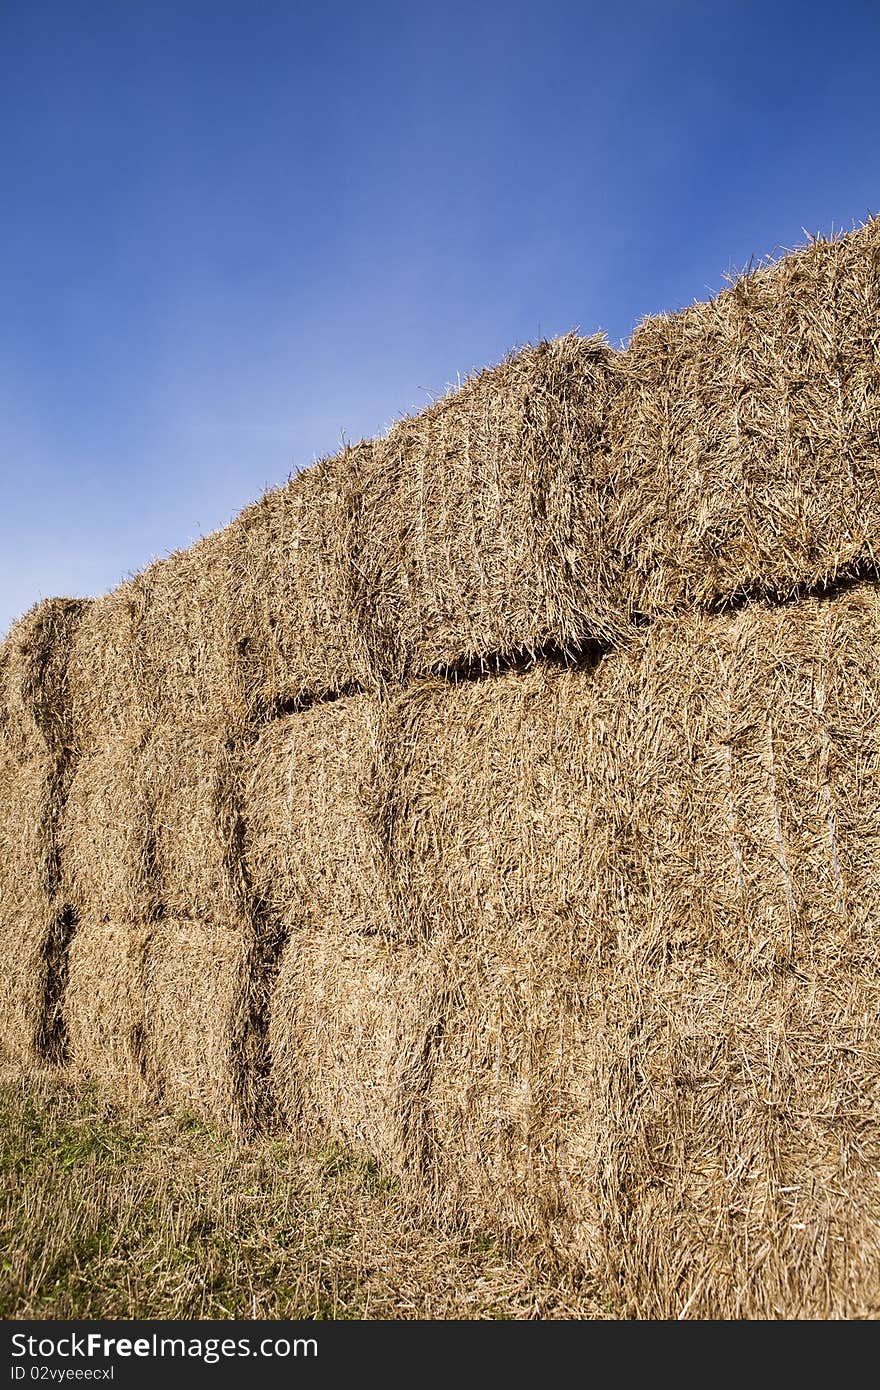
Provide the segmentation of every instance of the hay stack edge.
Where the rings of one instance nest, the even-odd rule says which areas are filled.
[[[740,279],[711,302],[642,323],[625,352],[573,335],[523,350],[389,432],[314,465],[246,510],[230,525],[94,601],[47,600],[18,622],[0,647],[0,1043],[7,1064],[64,1066],[129,1099],[196,1110],[240,1131],[282,1125],[310,1142],[336,1141],[375,1156],[435,1219],[490,1230],[574,1271],[621,1317],[874,1317],[880,1305],[880,220],[833,241],[820,241]]]

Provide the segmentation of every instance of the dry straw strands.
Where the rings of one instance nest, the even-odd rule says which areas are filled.
[[[59,1008],[60,993],[63,988],[66,954],[72,924],[61,903],[35,901],[23,910],[7,904],[0,909],[0,1060],[27,1068],[47,1061],[58,1062],[64,1058],[64,1035]]]
[[[643,612],[662,611],[674,603],[706,603],[743,590],[786,596],[796,587],[824,584],[855,563],[875,563],[880,522],[880,218],[834,242],[820,241],[742,279],[710,302],[643,322],[619,362],[623,387],[615,397],[607,426],[613,464],[613,526],[642,592],[632,591],[633,604]]]
[[[62,866],[65,896],[80,916],[119,921],[144,922],[154,919],[160,904],[160,889],[155,876],[155,845],[148,789],[143,772],[144,737],[113,734],[79,759],[61,821]]]
[[[44,1055],[56,1055],[60,1045],[56,1007],[64,966],[64,955],[69,925],[59,893],[58,850],[55,833],[60,785],[54,761],[45,754],[18,762],[0,754],[0,1052],[29,1065]]]
[[[230,528],[203,539],[190,549],[158,562],[107,596],[95,601],[83,622],[72,652],[69,678],[74,697],[77,744],[84,752],[100,744],[109,736],[142,732],[170,718],[179,722],[221,719],[243,712],[246,701],[237,683],[236,637],[224,623],[224,599],[230,589]]]
[[[344,933],[406,935],[406,919],[396,921],[384,865],[385,838],[378,820],[379,791],[377,778],[385,763],[380,744],[381,716],[379,704],[364,696],[322,704],[267,724],[250,751],[243,770],[243,833],[248,877],[270,920],[288,930],[313,932],[328,928]]]
[[[595,506],[609,471],[603,425],[617,387],[613,354],[604,339],[569,336],[516,353],[369,446],[363,477],[357,563],[367,577],[371,621],[382,636],[394,675],[417,673],[513,651],[619,635],[626,624],[603,597],[617,583],[616,562],[598,533],[604,523]]]
[[[425,1091],[436,1008],[428,1007],[436,966],[432,953],[376,935],[362,936],[336,924],[290,937],[272,995],[269,1039],[272,1064],[271,1082],[281,1115],[293,1130],[311,1142],[328,1138],[370,1154],[394,1172],[411,1174],[422,1167],[425,1138]]]
[[[30,756],[45,753],[61,759],[70,752],[72,741],[72,697],[68,687],[68,663],[78,629],[90,606],[87,600],[51,599],[39,603],[15,624],[0,645],[0,742],[14,756]]]
[[[55,598],[37,605],[12,628],[0,647],[0,1050],[26,1065],[47,1058],[57,1060],[64,1047],[58,1012],[72,920],[61,896],[59,825],[73,770],[71,703],[66,674],[70,649],[88,602]]]
[[[62,1004],[63,1015],[68,1043],[68,1060],[75,1073],[98,1081],[106,1090],[124,1101],[143,1101],[148,1094],[145,1042],[146,1024],[144,986],[145,959],[152,931],[151,925],[122,925],[81,913],[69,951],[68,978]]]
[[[240,731],[229,726],[203,725],[161,726],[136,735],[110,734],[98,748],[82,757],[67,802],[64,818],[65,893],[80,911],[109,920],[147,922],[162,914],[236,924],[249,920],[252,906],[240,850],[241,822],[238,788],[240,763],[247,743]]]
[[[251,934],[245,929],[171,918],[144,925],[122,925],[86,917],[81,921],[70,950],[69,974],[63,1005],[71,1066],[119,1096],[152,1100],[236,1126],[251,1126],[261,1101],[259,1038],[254,1034],[255,990],[259,977]]]
[[[606,658],[594,671],[535,671],[453,686],[436,683],[404,693],[385,713],[400,736],[392,782],[397,818],[389,860],[418,919],[422,946],[401,945],[331,927],[292,938],[272,1004],[273,1074],[288,1116],[311,1115],[341,1139],[362,1143],[408,1173],[426,1200],[550,1244],[642,1316],[853,1316],[878,1310],[880,1060],[873,1045],[880,1008],[878,921],[880,629],[877,592],[868,586],[834,599],[657,625],[631,653]],[[334,920],[345,921],[345,882]]]
[[[253,904],[242,856],[242,818],[239,769],[250,742],[233,726],[201,725],[161,726],[153,731],[145,746],[140,775],[151,807],[154,881],[168,916],[194,918],[221,925],[239,925],[250,920]]]

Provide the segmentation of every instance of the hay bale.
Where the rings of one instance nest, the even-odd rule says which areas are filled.
[[[90,606],[89,600],[54,598],[39,603],[13,625],[0,647],[0,739],[12,755],[25,758],[45,753],[61,760],[69,755],[73,741],[71,693],[68,684],[68,664],[79,627]]]
[[[35,901],[22,908],[4,898],[0,904],[0,1059],[13,1065],[26,1068],[65,1060],[66,1040],[59,1009],[59,1002],[66,977],[67,954],[74,924],[69,913],[58,900]]]
[[[858,564],[876,564],[880,521],[880,218],[833,242],[819,241],[741,279],[710,302],[644,321],[619,361],[621,388],[612,401],[607,424],[612,466],[611,542],[625,555],[630,602],[641,612],[655,615],[678,605],[706,604],[745,591],[787,597],[796,587],[824,585]]]
[[[232,930],[229,926],[167,918],[155,924],[149,940],[144,969],[145,1030],[144,1053],[149,1082],[166,1102],[234,1126],[252,1118],[254,1078],[249,1075],[252,1005],[252,936],[249,930]]]
[[[205,1116],[235,1128],[253,1125],[264,1103],[257,1012],[261,1008],[259,954],[251,931],[170,918],[144,925],[128,925],[85,918],[73,942],[63,1006],[73,1067],[124,1099],[150,1099],[152,1103]]]
[[[24,1065],[58,1059],[64,1047],[57,1016],[57,1001],[66,969],[66,950],[72,925],[60,892],[59,850],[55,831],[61,789],[55,760],[44,753],[19,761],[6,753],[0,756],[0,1049],[8,1058]]]
[[[122,925],[86,915],[81,918],[70,949],[68,979],[61,1006],[68,1038],[69,1064],[74,1074],[99,1082],[108,1093],[126,1103],[139,1103],[149,1099],[145,1050],[145,961],[153,927]]]
[[[148,729],[163,721],[192,722],[243,715],[248,709],[240,651],[246,650],[247,639],[232,629],[228,596],[232,589],[237,531],[228,527],[197,542],[192,548],[156,562],[129,582],[94,603],[81,628],[71,654],[70,684],[75,698],[77,746],[87,752],[111,736]]]
[[[439,978],[438,964],[429,951],[378,937],[361,936],[332,925],[305,933],[291,933],[272,992],[269,1037],[272,1088],[282,1118],[303,1141],[320,1143],[330,1139],[375,1157],[397,1174],[420,1172],[425,1159],[426,1134],[424,1110],[425,1068],[431,1049],[430,1029],[439,1009],[430,1006],[433,981]]]
[[[154,919],[161,905],[161,887],[156,876],[156,840],[150,788],[144,771],[146,736],[135,728],[135,732],[111,734],[80,758],[61,817],[60,834],[64,895],[82,918],[122,922],[145,922]]]
[[[0,904],[8,902],[25,909],[30,902],[55,897],[60,889],[59,846],[55,828],[63,805],[63,786],[59,781],[55,760],[43,754],[20,760],[0,754]]]
[[[398,754],[388,774],[393,816],[388,860],[400,897],[442,969],[418,1026],[433,1042],[424,1068],[425,1164],[415,1180],[425,1200],[456,1221],[462,1218],[553,1247],[568,1261],[577,1258],[566,1156],[572,1138],[586,1143],[590,1114],[582,1102],[584,1080],[592,1069],[596,1043],[582,1003],[591,993],[590,973],[582,973],[578,941],[586,921],[601,920],[607,906],[593,878],[597,847],[617,830],[613,821],[605,822],[583,770],[585,751],[605,734],[591,722],[603,668],[572,671],[544,666],[479,682],[418,684],[388,703],[386,746]]]
[[[60,823],[74,768],[71,696],[67,679],[69,655],[88,602],[54,598],[39,604],[15,624],[0,647],[0,1019],[0,1047],[7,1057],[24,1066],[62,1059],[65,1044],[57,1005],[65,980],[67,950],[75,921],[62,895]]]
[[[225,528],[156,563],[96,603],[74,649],[71,678],[76,694],[79,744],[88,749],[109,733],[164,724],[241,722],[305,694],[323,695],[358,681],[374,681],[376,660],[364,654],[361,624],[366,602],[358,595],[353,520],[357,491],[354,480],[358,450],[346,450],[340,457],[321,462],[265,496]]]
[[[143,603],[142,586],[135,581],[128,582],[93,602],[81,623],[72,646],[68,670],[68,681],[72,700],[74,743],[79,755],[94,752],[108,737],[125,733],[131,736],[149,722],[146,712],[148,705],[143,653],[139,645],[137,619]]]
[[[524,649],[535,652],[551,642],[563,647],[586,638],[615,638],[626,632],[613,591],[619,582],[618,564],[608,544],[600,544],[604,518],[596,515],[596,490],[601,493],[608,470],[603,424],[617,387],[615,357],[602,337],[582,339],[573,334],[523,350],[479,375],[419,415],[396,424],[386,438],[371,442],[362,480],[356,555],[371,599],[370,622],[382,637],[391,675],[424,674],[432,670]]]
[[[584,617],[584,595],[573,588],[577,492],[600,447],[600,423],[611,384],[610,351],[603,342],[572,337],[525,351],[481,375],[422,415],[400,423],[386,439],[359,445],[306,470],[250,507],[226,529],[156,564],[96,605],[74,653],[73,673],[83,747],[109,731],[162,722],[238,720],[358,687],[377,689],[388,676],[528,646],[621,630],[619,623]]]
[[[378,770],[383,766],[380,707],[368,696],[357,696],[315,706],[266,725],[250,752],[243,770],[244,854],[251,884],[269,919],[288,928],[391,935],[407,934],[408,921],[395,915],[384,863],[385,839],[379,816]]]
[[[872,1039],[880,1017],[878,854],[880,755],[875,711],[880,694],[880,602],[869,586],[834,599],[659,625],[644,636],[639,650],[608,658],[593,672],[546,671],[408,692],[386,714],[401,732],[394,786],[399,808],[391,862],[411,861],[407,880],[426,940],[398,977],[336,966],[341,939],[292,938],[285,1007],[273,1015],[275,1059],[293,1057],[333,1100],[333,1130],[410,1164],[417,1190],[449,1211],[550,1242],[560,1257],[588,1271],[629,1314],[667,1316],[859,1316],[878,1307],[880,1075]],[[421,1115],[420,1165],[385,1137],[397,1132],[399,1082],[387,1080],[385,1056],[419,1055],[411,1112]],[[393,1038],[378,1056],[346,1036]],[[439,970],[426,990],[415,982],[428,954]],[[284,1042],[284,1021],[309,1010]]]
[[[155,892],[169,917],[196,918],[216,924],[249,922],[254,909],[249,879],[243,859],[242,796],[240,786],[242,762],[253,740],[237,726],[196,724],[180,726],[158,726],[146,741],[140,766],[145,795],[149,803],[153,846],[152,869]]]
[[[312,465],[244,511],[235,523],[237,570],[228,599],[237,629],[247,634],[242,653],[252,703],[262,715],[279,712],[284,705],[343,691],[356,685],[375,687],[389,661],[380,636],[371,629],[374,600],[360,556],[363,478],[369,459],[369,445],[360,445]]]
[[[389,873],[399,908],[418,935],[429,937],[439,930],[470,936],[474,921],[508,923],[565,911],[571,901],[583,902],[589,891],[583,861],[584,838],[602,831],[576,775],[583,729],[595,666],[573,671],[541,662],[527,671],[460,683],[421,681],[389,699],[383,713],[384,764],[380,773],[381,822],[385,831]],[[479,816],[460,815],[476,795],[482,798]]]
[[[82,913],[110,920],[149,921],[160,915],[202,917],[207,921],[240,923],[249,919],[252,909],[251,894],[241,854],[240,766],[247,738],[238,728],[202,724],[158,727],[129,734],[112,734],[79,762],[63,817],[63,857],[67,897]]]

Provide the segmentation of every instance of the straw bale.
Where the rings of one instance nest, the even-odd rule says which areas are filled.
[[[234,586],[236,528],[226,528],[197,542],[192,548],[159,561],[93,605],[83,624],[72,654],[70,682],[75,693],[78,744],[87,751],[109,735],[149,728],[160,722],[187,722],[241,715],[248,708],[239,651],[247,641],[232,628],[228,597]]]
[[[64,814],[64,865],[67,896],[85,913],[111,920],[149,921],[163,911],[172,916],[198,916],[212,922],[247,920],[253,906],[241,853],[241,813],[238,780],[247,737],[240,729],[225,724],[163,725],[129,734],[111,734],[79,763]]]
[[[49,898],[58,893],[60,885],[59,848],[55,828],[62,801],[63,788],[60,784],[54,759],[44,754],[19,760],[7,755],[0,755],[0,902],[9,901],[23,907],[38,898]]]
[[[240,783],[242,761],[252,740],[238,728],[227,724],[160,725],[147,738],[140,766],[145,794],[149,803],[153,838],[152,869],[156,891],[168,916],[202,919],[207,922],[239,924],[250,920],[254,907],[242,849],[243,828]]]
[[[393,659],[392,675],[417,673],[512,651],[621,635],[626,628],[607,599],[618,579],[616,561],[600,535],[604,522],[592,493],[601,489],[608,469],[602,424],[617,386],[613,354],[602,337],[583,339],[573,334],[514,353],[499,366],[483,372],[417,416],[397,423],[386,438],[372,442],[363,478],[357,557],[370,591],[372,622]]]
[[[149,1098],[145,1044],[145,962],[153,927],[124,925],[84,914],[80,919],[70,948],[68,978],[62,1005],[68,1039],[69,1063],[74,1073],[99,1082],[110,1094],[130,1104]]]
[[[232,1125],[242,1122],[242,1108],[250,1099],[251,1082],[248,1074],[251,1010],[251,979],[252,937],[249,930],[190,920],[167,918],[155,924],[146,956],[144,983],[145,1013],[144,1052],[150,1082],[166,1102]]]
[[[324,460],[266,495],[225,528],[156,563],[96,604],[74,650],[71,679],[76,691],[79,743],[87,749],[109,732],[174,723],[240,722],[305,694],[325,694],[359,681],[374,680],[375,657],[366,658],[361,630],[366,603],[359,595],[353,527],[357,495],[354,479],[358,451],[347,450],[337,458]]]
[[[367,938],[295,934],[279,982],[285,1004],[273,1008],[273,1057],[283,1084],[343,1137],[407,1167],[422,1192],[446,1210],[544,1240],[606,1287],[623,1312],[661,1316],[854,1316],[877,1312],[880,1233],[880,1073],[873,1041],[880,1011],[878,936],[880,609],[876,590],[864,587],[833,599],[660,624],[643,636],[640,649],[608,658],[592,671],[536,671],[406,692],[386,715],[401,731],[394,787],[400,810],[390,863],[410,862],[408,882],[425,944],[405,947]],[[400,1142],[400,1094],[420,1123],[415,1151]],[[385,1059],[419,1056],[406,1093]],[[377,952],[381,973],[343,955]],[[391,1038],[376,1055],[361,1040]]]
[[[235,1127],[252,1124],[263,1101],[258,1010],[260,981],[259,961],[252,931],[169,917],[146,925],[121,924],[85,917],[73,941],[64,1006],[72,1066],[123,1098],[151,1098],[152,1102],[206,1116]]]
[[[363,474],[369,459],[369,445],[360,445],[319,461],[249,507],[235,522],[237,566],[235,585],[229,597],[237,628],[248,635],[241,657],[252,702],[263,715],[306,697],[322,697],[358,685],[375,686],[387,662],[380,635],[371,630],[374,601],[359,555],[361,545]]]
[[[83,618],[72,647],[68,670],[68,681],[72,699],[74,742],[78,754],[92,753],[107,737],[124,732],[131,736],[146,724],[144,654],[139,648],[137,619],[142,600],[142,587],[134,580],[93,601]]]
[[[60,1054],[63,1043],[57,1021],[57,998],[63,982],[70,922],[59,892],[58,846],[55,833],[59,788],[55,759],[44,753],[18,761],[7,751],[0,756],[0,1051],[25,1065]]]
[[[251,883],[270,920],[294,930],[332,928],[340,932],[393,935],[406,934],[408,920],[395,915],[384,862],[385,838],[378,816],[377,769],[383,765],[380,708],[374,699],[362,695],[326,703],[268,723],[250,752],[243,772],[244,854]]]
[[[0,647],[0,741],[11,753],[24,758],[40,754],[49,754],[60,760],[69,754],[73,738],[71,696],[68,686],[67,668],[77,631],[90,605],[88,600],[55,598],[40,602],[13,625]]]
[[[6,900],[0,906],[0,1059],[24,1068],[65,1059],[66,1042],[58,1006],[66,977],[67,956],[73,925],[69,912],[58,901],[37,899],[23,908]]]
[[[611,404],[606,427],[613,468],[612,543],[625,554],[632,605],[644,613],[660,613],[676,605],[706,604],[748,590],[785,597],[795,588],[826,584],[858,563],[875,565],[880,533],[880,218],[836,241],[820,241],[740,279],[710,302],[644,321],[619,361],[621,387]]]
[[[272,993],[269,1032],[272,1086],[282,1118],[306,1142],[335,1141],[373,1156],[397,1174],[420,1172],[425,1159],[426,1135],[424,1109],[425,1069],[431,1050],[431,1030],[440,1011],[432,1004],[432,982],[440,977],[434,953],[377,936],[359,936],[332,924],[314,931],[291,934]]]
[[[96,605],[74,653],[73,675],[83,747],[102,733],[151,723],[240,719],[279,711],[287,704],[359,688],[377,689],[388,676],[512,650],[623,630],[602,594],[597,610],[592,571],[586,596],[574,584],[575,538],[593,525],[577,519],[577,488],[598,469],[601,419],[612,385],[607,344],[572,336],[514,355],[420,415],[397,425],[386,439],[365,443],[312,466],[244,511],[229,527],[152,566]]]
[[[147,735],[136,729],[131,733],[112,733],[79,760],[62,815],[60,831],[64,895],[81,916],[110,921],[146,922],[154,918],[161,904],[161,887],[156,876],[156,843],[150,788],[144,770]]]

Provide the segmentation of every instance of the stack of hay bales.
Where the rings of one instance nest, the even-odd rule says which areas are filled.
[[[246,799],[246,840],[252,878],[294,925],[273,999],[273,1070],[282,1110],[297,1127],[362,1145],[406,1175],[422,1200],[543,1242],[585,1270],[625,1312],[655,1315],[865,1315],[880,1307],[879,1071],[872,1040],[880,1018],[877,942],[880,758],[876,719],[880,654],[874,570],[880,483],[880,241],[876,224],[843,243],[818,246],[665,325],[646,325],[622,364],[606,456],[626,578],[600,601],[660,619],[603,659],[583,645],[569,671],[551,650],[495,679],[457,681],[450,647],[445,678],[318,707],[269,729],[255,748]],[[780,600],[835,583],[826,601],[743,603],[747,594]],[[726,370],[736,388],[726,399],[717,382]],[[731,329],[736,298],[752,307]],[[786,338],[767,331],[778,315],[787,323]],[[651,359],[650,333],[667,336]],[[711,612],[737,598],[742,611]]]
[[[315,1141],[325,1135],[372,1154],[397,1172],[405,1172],[418,1139],[428,1040],[420,1035],[424,993],[435,967],[388,869],[388,829],[382,817],[389,808],[380,781],[386,762],[384,705],[370,695],[354,695],[270,722],[250,751],[244,784],[245,856],[250,879],[264,896],[268,916],[288,942],[272,998],[270,1037],[273,1089],[283,1118],[301,1135]]]
[[[377,439],[320,462],[191,550],[162,561],[85,610],[64,663],[76,773],[65,792],[54,890],[78,915],[64,1004],[73,1062],[96,1076],[240,1122],[267,1106],[266,1065],[280,1113],[302,1136],[328,1135],[377,1155],[445,1219],[468,1218],[537,1242],[590,1277],[621,1312],[660,1316],[853,1315],[877,1312],[880,1232],[877,903],[880,754],[875,713],[880,671],[876,556],[880,527],[880,221],[834,243],[816,243],[685,313],[644,323],[625,354],[574,335],[524,351]]]
[[[0,1052],[24,1064],[59,1059],[65,1048],[58,1006],[65,979],[67,947],[73,922],[62,891],[58,835],[59,825],[75,766],[71,700],[66,674],[73,640],[89,604],[79,600],[55,599],[40,603],[15,624],[0,647]]]
[[[259,1107],[265,1065],[260,1062],[260,1020],[265,1010],[265,972],[261,964],[266,936],[241,863],[238,772],[246,735],[224,721],[192,723],[153,723],[108,733],[82,756],[70,793],[63,826],[63,860],[67,896],[75,904],[79,925],[71,950],[64,1007],[73,1064],[130,1096],[148,1095],[238,1125],[250,1125]]]
[[[254,750],[246,798],[249,865],[284,914],[297,914],[272,1000],[273,1080],[283,1116],[303,1136],[327,1135],[370,1152],[397,1171],[425,1208],[527,1238],[584,1272],[623,1314],[649,1316],[865,1316],[880,1308],[880,1064],[874,1043],[880,1015],[880,598],[872,585],[828,599],[657,623],[626,651],[582,670],[538,666],[480,682],[421,682],[380,705],[364,695],[270,727]]]
[[[672,1316],[868,1315],[880,1308],[880,1069],[875,1043],[880,1016],[880,731],[880,604],[874,587],[828,601],[657,625],[628,654],[607,657],[595,673],[544,673],[432,693],[412,708],[400,775],[409,814],[409,895],[444,961],[445,986],[432,985],[418,1033],[435,1037],[424,1106],[430,1159],[421,1176],[441,1200],[493,1224],[547,1240],[607,1290],[626,1314]]]

